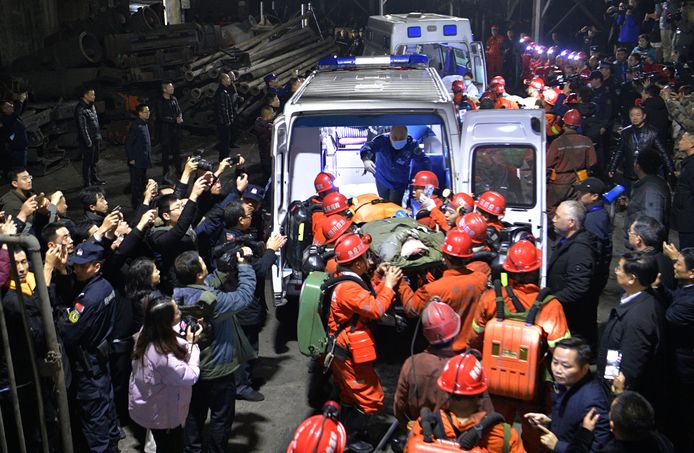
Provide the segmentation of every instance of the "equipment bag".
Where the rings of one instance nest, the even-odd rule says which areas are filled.
[[[356,223],[361,223],[384,219],[399,216],[409,216],[410,212],[397,204],[383,199],[375,194],[364,194],[357,197],[353,197],[351,201],[351,210],[353,213],[352,221]]]
[[[356,277],[348,275],[333,277],[324,272],[315,271],[310,273],[304,282],[299,297],[299,310],[297,330],[299,349],[302,354],[317,359],[327,352],[331,339],[328,333],[328,318],[330,310],[330,304],[333,290],[340,283],[347,281],[355,282],[365,289],[373,292],[364,281]],[[339,327],[332,339],[333,341],[346,328],[351,324],[355,325],[359,315],[355,315],[352,319]]]
[[[511,312],[506,308],[501,283],[495,279],[494,284],[496,295],[496,319],[490,320],[486,325],[484,334],[483,361],[488,377],[489,393],[521,400],[532,400],[536,395],[540,373],[541,361],[547,348],[542,329],[534,323],[542,307],[554,297],[547,288],[541,290],[530,308],[527,312],[508,285],[506,291],[514,306],[515,312]]]

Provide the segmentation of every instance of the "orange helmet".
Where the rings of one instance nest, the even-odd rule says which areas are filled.
[[[426,337],[430,344],[437,345],[448,342],[455,338],[459,333],[461,325],[461,320],[460,316],[452,307],[445,303],[443,303],[439,297],[433,297],[422,313],[421,317],[424,336]]]
[[[437,384],[440,389],[445,392],[457,395],[478,395],[484,393],[487,389],[487,376],[479,360],[473,355],[469,353],[464,353],[449,359],[437,380]]]
[[[504,270],[514,273],[525,273],[540,269],[542,262],[542,252],[531,242],[527,240],[521,240],[511,246],[507,253],[506,259],[502,266]]]
[[[350,262],[363,255],[369,250],[369,244],[371,240],[370,236],[361,237],[357,234],[352,233],[341,236],[337,241],[335,245],[335,259],[338,264],[342,264]]]
[[[323,414],[310,417],[300,424],[295,432],[292,440],[287,449],[286,453],[306,453],[310,452],[321,453],[344,453],[347,441],[347,434],[345,428],[338,420],[340,408],[339,404],[333,401],[328,401],[323,407]]]
[[[472,240],[469,234],[456,228],[457,229],[451,229],[446,235],[444,242],[442,246],[442,250],[445,254],[462,258],[467,258],[472,256]]]
[[[581,127],[582,116],[579,110],[574,109],[570,109],[565,113],[563,118],[564,124],[575,127]]]
[[[564,105],[573,105],[578,104],[578,95],[575,93],[569,93],[564,101]]]
[[[549,89],[545,89],[543,93],[544,101],[548,104],[552,106],[556,106],[555,105],[559,96],[556,90],[552,88],[547,88]]]
[[[341,215],[336,214],[328,217],[321,223],[321,229],[327,243],[331,243],[335,241],[351,227],[353,221]]]
[[[477,202],[477,208],[489,214],[496,216],[503,216],[505,212],[505,208],[506,204],[505,199],[502,195],[497,192],[493,191],[488,191],[481,195]]]
[[[324,197],[322,201],[322,205],[324,212],[327,216],[344,212],[349,208],[349,204],[347,198],[339,192],[333,192],[328,194]]]
[[[470,212],[458,218],[456,223],[458,228],[463,231],[464,231],[471,237],[473,244],[481,244],[485,242],[487,238],[487,224],[484,218],[478,212]]]
[[[504,78],[501,76],[495,76],[491,79],[490,84],[498,84],[505,87],[506,82]]]
[[[538,90],[538,91],[542,91],[543,90],[545,86],[544,81],[542,78],[538,77],[533,77],[528,84],[529,86]]]
[[[460,80],[456,80],[452,82],[452,91],[454,94],[461,93],[465,91],[465,88],[464,81]]]
[[[439,183],[438,178],[435,173],[427,170],[423,170],[416,173],[416,174],[412,181],[411,185],[417,187],[424,187],[428,185],[432,185],[435,189],[439,189]]]
[[[337,189],[334,185],[335,176],[330,173],[326,172],[321,172],[317,174],[314,180],[314,186],[317,193],[322,193],[332,189]]]
[[[474,200],[470,195],[466,193],[461,192],[456,194],[446,203],[451,207],[456,210],[460,210],[461,208],[466,212],[471,212],[474,208]]]
[[[494,83],[490,85],[490,90],[494,93],[498,95],[501,95],[505,93],[505,86],[497,83]]]

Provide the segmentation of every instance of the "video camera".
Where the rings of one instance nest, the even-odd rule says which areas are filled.
[[[217,269],[223,272],[227,272],[236,268],[237,260],[237,254],[241,251],[243,247],[247,247],[251,249],[252,253],[252,257],[245,256],[247,260],[251,261],[255,258],[260,257],[265,250],[265,244],[261,241],[256,241],[252,235],[248,234],[236,237],[231,241],[215,249],[214,255],[216,259]]]

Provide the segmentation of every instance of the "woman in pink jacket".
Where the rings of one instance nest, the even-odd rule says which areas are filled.
[[[191,327],[187,327],[185,340],[177,335],[174,329],[180,322],[180,312],[175,302],[169,297],[160,297],[146,304],[143,327],[135,344],[129,387],[129,412],[133,421],[146,428],[151,429],[157,446],[157,453],[174,453],[183,451],[183,425],[188,413],[191,397],[192,387],[199,377],[199,360],[200,350],[196,343],[202,332],[202,325],[193,332]]]

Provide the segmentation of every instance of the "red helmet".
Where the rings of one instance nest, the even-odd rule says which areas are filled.
[[[339,192],[333,192],[328,194],[324,197],[322,201],[322,205],[324,212],[327,216],[343,212],[349,208],[349,204],[347,198]]]
[[[477,202],[477,208],[489,214],[496,216],[503,216],[505,212],[505,208],[506,204],[505,199],[502,195],[497,192],[492,191],[488,191],[481,195]]]
[[[442,250],[445,254],[462,258],[467,258],[473,255],[472,246],[472,240],[469,234],[459,229],[455,228],[450,230],[446,235],[444,242],[442,246]]]
[[[481,244],[485,242],[487,238],[487,224],[484,218],[478,212],[470,212],[458,218],[456,223],[458,228],[466,233],[471,237],[473,244]]]
[[[302,422],[295,432],[292,440],[287,449],[286,453],[305,453],[309,452],[322,453],[344,453],[347,441],[347,434],[345,428],[338,420],[340,408],[339,404],[333,401],[329,401],[323,406],[323,415],[316,415],[309,418]]]
[[[456,210],[462,209],[466,212],[471,212],[474,208],[474,200],[470,195],[466,193],[461,192],[456,194],[446,203],[451,207]]]
[[[445,392],[457,395],[478,395],[484,393],[487,389],[487,376],[479,360],[473,355],[469,353],[463,353],[448,360],[437,381],[438,388]]]
[[[564,101],[564,104],[567,105],[573,105],[578,104],[578,95],[575,93],[569,93]]]
[[[336,214],[328,217],[321,223],[321,229],[327,243],[331,243],[335,241],[351,227],[352,221],[341,215]]]
[[[578,110],[574,109],[569,109],[564,115],[563,120],[565,124],[571,126],[576,127],[580,127],[582,118],[581,114]]]
[[[416,173],[416,174],[412,181],[411,185],[417,187],[424,187],[430,185],[437,189],[439,188],[439,183],[438,178],[435,173],[430,171],[424,170]]]
[[[334,185],[335,176],[330,173],[326,172],[321,172],[317,174],[314,180],[314,186],[317,193],[322,193],[327,191],[331,189],[337,189]]]
[[[352,233],[341,236],[337,241],[335,245],[335,259],[338,264],[342,264],[350,262],[363,255],[369,250],[370,236],[361,237],[357,234]]]
[[[433,297],[422,313],[421,317],[424,336],[426,337],[430,344],[436,345],[448,342],[455,338],[459,333],[461,325],[461,320],[460,316],[452,307],[445,303],[443,303],[439,297]]]
[[[504,78],[501,76],[495,76],[491,79],[490,84],[498,84],[504,86],[505,86],[506,82]]]
[[[545,86],[544,81],[542,78],[538,77],[533,77],[528,84],[529,86],[538,90],[538,91],[542,91],[543,90]]]
[[[553,88],[546,88],[543,93],[544,101],[548,104],[552,106],[555,106],[559,95],[558,95],[557,91]]]
[[[576,53],[575,58],[577,60],[585,60],[588,58],[588,54],[587,53],[583,51],[580,51]]]
[[[495,93],[499,95],[501,95],[505,93],[505,86],[497,83],[494,83],[490,85],[490,89]]]
[[[452,91],[454,94],[465,91],[465,88],[464,81],[460,80],[456,80],[452,82]]]
[[[502,266],[505,271],[516,273],[527,273],[539,269],[542,263],[542,251],[536,247],[533,243],[527,240],[521,240],[510,247],[507,253],[506,259]]]

